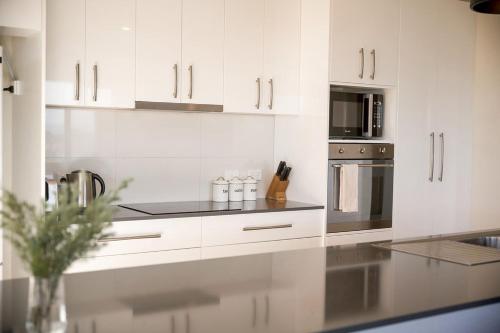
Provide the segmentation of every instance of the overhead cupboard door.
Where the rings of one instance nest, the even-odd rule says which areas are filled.
[[[182,0],[182,61],[181,76],[182,80],[181,97],[183,103],[223,105],[223,97],[224,25],[224,0]]]
[[[85,101],[87,106],[128,108],[134,108],[135,54],[135,0],[86,0],[86,62]]]
[[[136,0],[136,82],[136,101],[143,101],[180,103],[180,95],[181,46],[182,0]]]

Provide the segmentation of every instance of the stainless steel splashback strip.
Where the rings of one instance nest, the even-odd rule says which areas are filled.
[[[210,112],[223,112],[223,105],[205,104],[181,103],[152,102],[144,101],[135,101],[135,109],[140,110],[153,110],[176,111],[187,111]]]

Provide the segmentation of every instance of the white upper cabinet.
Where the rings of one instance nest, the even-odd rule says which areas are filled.
[[[85,100],[87,106],[130,108],[134,108],[135,54],[135,0],[86,0],[86,65]]]
[[[134,96],[135,30],[135,0],[47,0],[47,70],[46,101],[48,105],[134,108]]]
[[[143,101],[180,103],[180,97],[181,44],[182,0],[137,0],[136,15],[136,101]]]
[[[225,0],[225,34],[224,57],[224,112],[253,112],[260,113],[265,111],[265,107],[262,92],[264,82],[263,71],[264,23],[265,0]]]
[[[397,84],[400,16],[400,0],[332,0],[331,7],[331,21],[330,82],[370,85],[395,86]]]
[[[301,23],[301,0],[266,0],[264,31],[264,63],[263,102],[266,109],[270,112],[277,114],[296,114],[299,110],[300,78],[300,45]]]
[[[224,37],[224,0],[183,0],[182,5],[182,65],[180,69],[181,85],[181,98],[183,103],[223,105]]]
[[[47,22],[46,26],[47,32],[47,54],[46,61],[47,65],[46,76],[46,103],[52,105],[59,105],[78,106],[83,105],[84,101],[85,30],[85,0],[47,0]]]
[[[236,0],[226,0],[225,22],[224,69],[224,111],[269,114],[297,114],[299,109],[300,49],[300,20],[301,0],[258,0],[254,1]]]

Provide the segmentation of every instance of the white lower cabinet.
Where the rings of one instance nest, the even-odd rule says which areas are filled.
[[[323,214],[323,210],[306,210],[304,211],[297,211],[250,214],[232,215],[208,217],[203,217],[202,222],[202,232],[203,236],[202,243],[203,247],[212,246],[249,243],[280,240],[313,237],[319,237],[322,235],[323,223],[322,218]]]
[[[101,240],[104,246],[97,251],[74,263],[67,272],[72,273],[171,263],[204,259],[246,255],[318,247],[322,246],[323,210],[295,211],[186,218],[159,219],[113,222],[111,229],[111,236]]]

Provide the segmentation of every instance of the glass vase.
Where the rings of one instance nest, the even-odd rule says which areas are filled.
[[[29,333],[64,333],[67,325],[66,310],[64,299],[64,287],[63,280],[60,276],[48,278],[30,277],[29,283],[28,306],[26,328]]]

